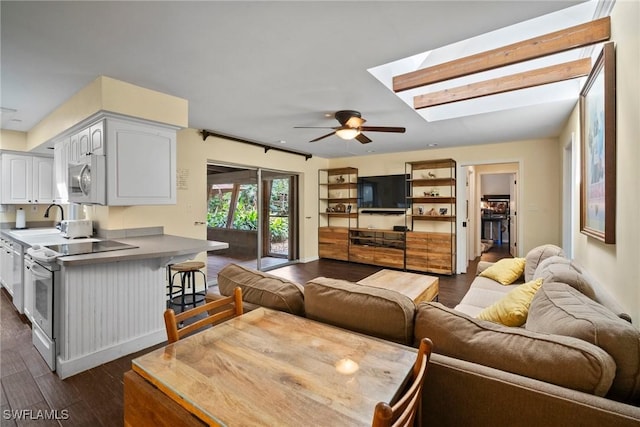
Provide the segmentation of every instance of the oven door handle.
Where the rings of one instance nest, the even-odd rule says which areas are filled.
[[[51,277],[52,273],[50,271],[34,262],[31,266],[31,270],[34,275],[40,278],[46,278],[44,279]]]

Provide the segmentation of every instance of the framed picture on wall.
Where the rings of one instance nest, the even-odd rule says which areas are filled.
[[[613,42],[605,44],[580,94],[581,136],[581,191],[580,214],[580,232],[607,243],[615,243],[616,174],[616,140],[615,83],[615,51]]]

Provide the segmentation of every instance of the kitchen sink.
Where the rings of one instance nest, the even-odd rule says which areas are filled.
[[[11,233],[17,236],[24,236],[43,235],[56,234],[60,234],[60,230],[56,228],[33,228],[31,229],[18,229],[10,230]]]

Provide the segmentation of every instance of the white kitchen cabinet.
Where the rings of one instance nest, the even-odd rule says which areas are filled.
[[[2,153],[2,203],[7,204],[45,204],[52,203],[53,199],[54,180],[53,173],[53,158],[49,157],[43,157],[12,153]]]
[[[104,121],[102,120],[95,123],[79,132],[78,136],[79,152],[79,162],[83,162],[83,157],[91,155],[104,155],[104,140],[103,136],[104,130]]]
[[[79,133],[76,133],[69,136],[69,150],[67,155],[68,157],[68,162],[76,164],[79,163],[80,155],[80,148]]]
[[[48,204],[53,203],[54,195],[54,186],[53,158],[47,157],[33,157],[32,162],[33,182],[32,197],[33,203],[40,204]]]
[[[2,153],[2,203],[9,204],[26,204],[32,202],[32,181],[33,177],[32,166],[32,156],[9,153]]]
[[[146,205],[176,204],[176,129],[158,125],[126,120],[107,118],[106,123],[107,197],[107,205],[111,206]]]
[[[6,239],[2,238],[0,241],[0,285],[4,287],[7,283],[8,261],[6,258],[9,254],[5,249],[5,245]]]
[[[68,167],[70,160],[70,138],[67,137],[55,142],[54,147],[54,203],[68,203],[68,190],[67,186],[68,180]]]
[[[14,277],[13,270],[14,256],[11,242],[5,239],[1,248],[0,261],[2,269],[2,284],[13,298],[14,291],[13,293]]]

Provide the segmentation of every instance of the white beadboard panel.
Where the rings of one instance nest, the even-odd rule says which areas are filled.
[[[63,269],[61,313],[63,315],[58,343],[61,360],[71,360],[125,343],[137,337],[141,337],[164,328],[163,313],[166,306],[165,298],[165,268],[159,266],[158,260],[150,259],[67,267]]]

